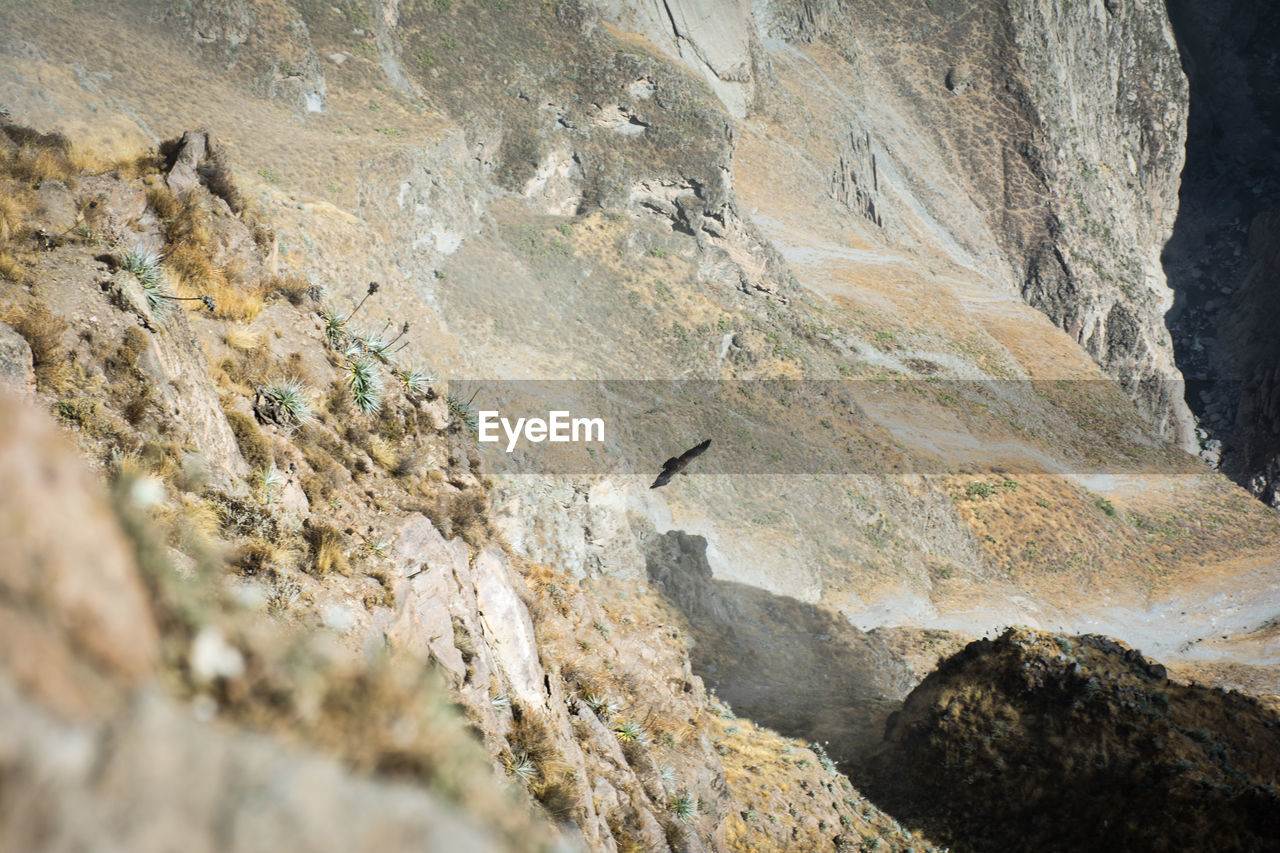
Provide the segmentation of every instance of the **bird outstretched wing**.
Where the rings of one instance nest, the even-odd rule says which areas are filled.
[[[679,457],[679,461],[685,466],[688,462],[700,455],[708,449],[711,443],[711,439],[707,439],[696,446],[688,450]]]
[[[667,484],[677,474],[682,473],[692,460],[706,451],[711,444],[711,440],[707,439],[698,445],[686,451],[678,457],[669,458],[665,463],[655,482],[651,485],[651,489],[658,488]]]

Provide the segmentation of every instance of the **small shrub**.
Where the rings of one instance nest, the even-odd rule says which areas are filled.
[[[1094,502],[1096,507],[1109,517],[1116,517],[1118,512],[1114,505],[1108,499],[1101,497],[1097,497]]]
[[[969,483],[965,490],[966,497],[970,500],[978,500],[988,498],[994,494],[995,488],[992,484],[982,481],[976,481]]]

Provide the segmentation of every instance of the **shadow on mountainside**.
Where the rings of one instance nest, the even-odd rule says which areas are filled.
[[[1273,403],[1280,352],[1274,331],[1274,316],[1280,301],[1280,165],[1280,111],[1273,108],[1280,90],[1280,8],[1264,0],[1229,0],[1217,3],[1170,0],[1168,10],[1190,87],[1188,131],[1177,221],[1162,256],[1166,278],[1177,300],[1165,319],[1174,343],[1177,364],[1187,381],[1186,400],[1215,445],[1205,447],[1229,476],[1272,505],[1280,504],[1280,419]]]
[[[788,736],[825,744],[833,759],[851,763],[880,741],[886,719],[899,706],[912,681],[907,665],[881,640],[850,625],[842,615],[741,583],[714,579],[706,555],[707,541],[700,536],[673,531],[652,538],[646,549],[647,578],[687,617],[694,643],[690,653],[693,671],[737,712]]]

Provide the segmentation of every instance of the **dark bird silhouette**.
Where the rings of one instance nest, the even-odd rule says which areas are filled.
[[[688,450],[678,457],[669,458],[663,465],[663,469],[651,487],[651,489],[658,488],[668,483],[677,474],[685,473],[686,468],[692,460],[706,451],[712,441],[708,439]]]

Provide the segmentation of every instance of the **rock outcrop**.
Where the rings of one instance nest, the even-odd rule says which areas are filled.
[[[888,724],[885,743],[861,777],[881,803],[955,850],[1079,850],[1096,846],[1132,849],[1274,849],[1279,830],[1276,787],[1280,766],[1280,720],[1274,710],[1243,694],[1169,682],[1164,667],[1109,639],[1095,636],[1065,637],[1011,629],[997,640],[977,641],[946,660],[914,690]]]

